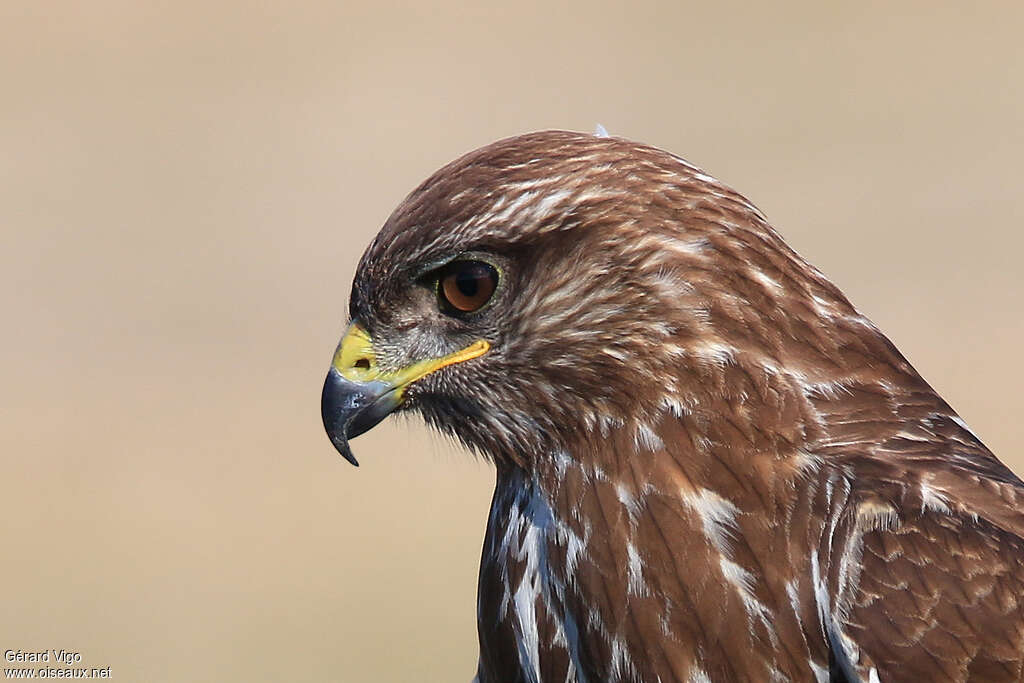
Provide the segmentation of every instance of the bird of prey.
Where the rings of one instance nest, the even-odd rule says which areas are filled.
[[[465,155],[434,173],[400,204],[364,254],[353,281],[349,325],[333,359],[322,394],[322,417],[334,446],[355,465],[348,442],[395,410],[416,411],[431,425],[494,463],[497,478],[481,558],[478,589],[479,682],[662,681],[1020,681],[1024,659],[1024,483],[993,455],[887,339],[826,277],[792,250],[750,201],[674,154],[622,139],[550,130],[506,139]]]

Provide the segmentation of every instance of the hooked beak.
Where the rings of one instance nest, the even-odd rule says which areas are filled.
[[[332,443],[342,456],[352,464],[358,466],[347,441],[371,429],[402,404],[406,387],[414,382],[444,367],[481,356],[489,350],[490,344],[485,340],[479,340],[463,349],[439,358],[426,359],[395,371],[383,371],[378,366],[370,336],[360,324],[353,322],[339,344],[323,387],[321,406],[322,419],[327,433]]]

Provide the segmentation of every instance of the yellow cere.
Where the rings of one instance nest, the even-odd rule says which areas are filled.
[[[351,381],[360,382],[381,381],[400,389],[415,381],[444,367],[478,357],[486,353],[490,348],[489,342],[481,339],[462,349],[442,357],[422,360],[399,370],[391,372],[381,371],[377,365],[371,338],[365,329],[359,324],[352,324],[338,346],[333,359],[332,365],[342,376]]]

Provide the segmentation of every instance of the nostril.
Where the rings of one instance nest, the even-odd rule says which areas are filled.
[[[371,364],[368,358],[359,358],[354,365],[355,368],[361,370],[370,370]]]

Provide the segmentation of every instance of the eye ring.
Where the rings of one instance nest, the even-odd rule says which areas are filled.
[[[445,265],[439,272],[437,290],[439,303],[443,311],[449,314],[460,315],[472,313],[480,310],[490,301],[498,287],[499,277],[498,270],[487,262],[476,260],[458,260]]]

